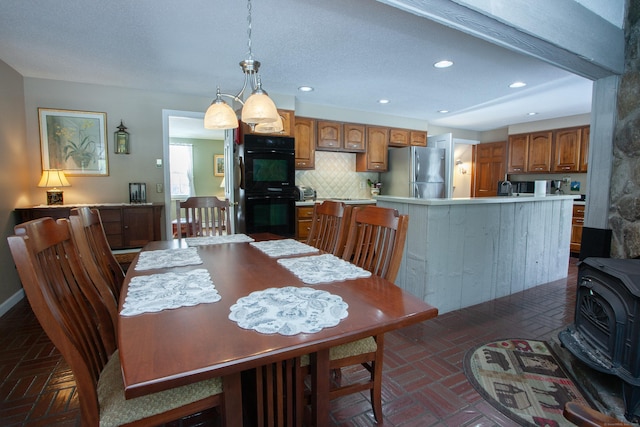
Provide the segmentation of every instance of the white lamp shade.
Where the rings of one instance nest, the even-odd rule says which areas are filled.
[[[242,115],[241,120],[246,123],[250,124],[265,123],[271,123],[276,121],[279,116],[277,109],[273,101],[264,93],[253,93],[246,101],[242,110]]]
[[[38,183],[38,187],[65,187],[70,186],[70,184],[62,170],[43,170],[42,176],[40,182]]]
[[[235,113],[231,107],[223,101],[218,102],[214,101],[206,111],[204,119],[204,127],[207,129],[234,129],[238,127],[238,121]]]
[[[260,123],[255,126],[254,132],[259,133],[277,133],[283,131],[283,123],[282,118],[279,114],[276,121],[271,123]]]

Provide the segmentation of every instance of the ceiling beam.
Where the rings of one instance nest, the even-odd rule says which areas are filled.
[[[376,0],[431,20],[498,45],[536,58],[591,80],[596,80],[612,75],[622,74],[624,67],[624,31],[573,0],[537,0],[533,3],[529,0]]]

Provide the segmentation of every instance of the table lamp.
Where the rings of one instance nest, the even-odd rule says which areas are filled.
[[[52,188],[47,191],[47,205],[63,205],[63,191],[56,187],[63,187],[70,186],[70,184],[62,170],[54,169],[49,170],[43,170],[42,176],[40,182],[38,183],[38,187]]]

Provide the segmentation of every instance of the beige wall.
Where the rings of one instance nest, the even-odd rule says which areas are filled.
[[[23,77],[5,63],[0,60],[0,147],[2,151],[0,158],[0,183],[2,190],[0,200],[0,231],[1,235],[0,248],[0,316],[23,296],[20,282],[6,240],[7,236],[12,235],[15,222],[13,211],[15,206],[27,203],[29,190],[29,178],[31,174],[25,142],[25,108],[24,104]]]

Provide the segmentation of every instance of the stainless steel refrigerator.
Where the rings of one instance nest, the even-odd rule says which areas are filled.
[[[445,148],[425,147],[406,147],[404,148],[390,148],[389,153],[389,171],[380,174],[382,185],[381,194],[392,196],[419,198],[423,199],[432,198],[447,198],[448,178],[448,170],[446,166],[446,152]]]

